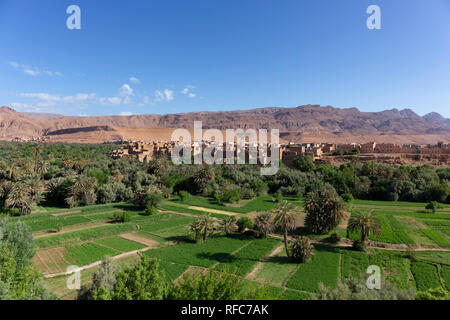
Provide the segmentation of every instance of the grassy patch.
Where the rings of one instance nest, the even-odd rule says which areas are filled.
[[[255,240],[232,256],[229,260],[218,265],[216,269],[222,270],[225,268],[232,271],[238,275],[244,276],[246,274],[251,271],[256,264],[258,262],[264,257],[270,253],[280,242],[279,240],[271,238],[266,238],[262,239]]]
[[[92,242],[86,243],[80,245],[70,246],[66,247],[68,251],[72,254],[81,265],[81,266],[88,265],[96,261],[102,260],[106,256],[114,256],[120,254],[120,252],[116,250],[111,249]]]
[[[311,297],[312,296],[308,293],[294,290],[288,289],[287,288],[279,298],[281,300],[309,300]]]
[[[450,245],[450,241],[449,243],[448,238],[439,232],[434,230],[428,229],[421,229],[422,232],[431,239],[437,244],[442,247],[449,247]]]
[[[431,288],[436,288],[441,286],[436,266],[422,262],[411,262],[411,271],[415,279],[417,288],[420,291],[425,291]]]
[[[288,288],[311,292],[317,292],[319,283],[321,282],[328,287],[335,287],[338,277],[339,255],[339,250],[340,249],[315,245],[315,253],[311,260],[307,263],[301,264],[299,268],[289,280],[286,285]]]
[[[253,240],[237,236],[232,237],[216,236],[211,236],[205,243],[195,243],[185,242],[175,245],[153,250],[146,251],[144,254],[150,257],[177,263],[188,265],[204,267],[208,268],[219,262],[224,262],[232,260],[232,255],[230,254]]]
[[[145,245],[129,240],[119,237],[112,237],[110,238],[106,238],[98,240],[95,241],[95,243],[114,249],[121,252],[127,252],[142,249],[146,247]]]
[[[284,250],[279,254],[269,258],[263,263],[261,268],[255,275],[255,280],[264,282],[268,282],[277,285],[283,285],[286,280],[291,273],[297,268],[298,268],[298,264],[293,262],[292,260],[287,257]]]

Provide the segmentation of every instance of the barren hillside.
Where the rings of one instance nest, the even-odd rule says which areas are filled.
[[[236,128],[246,129],[251,128],[280,129],[282,140],[293,141],[362,142],[370,141],[406,143],[435,143],[439,140],[450,140],[450,119],[446,119],[435,112],[422,117],[408,109],[402,110],[393,109],[380,112],[362,112],[355,108],[342,109],[329,106],[306,105],[295,108],[263,108],[241,111],[198,112],[192,113],[157,115],[153,114],[125,116],[77,117],[46,114],[24,114],[7,107],[0,108],[0,139],[48,135],[52,136],[52,141],[98,142],[125,139],[153,139],[164,140],[169,139],[173,128],[192,128],[195,120],[203,122],[203,129],[216,128],[222,130]]]

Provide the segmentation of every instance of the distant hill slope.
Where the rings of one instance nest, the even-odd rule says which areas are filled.
[[[434,112],[431,112],[424,116],[424,120],[431,124],[449,129],[450,129],[450,119],[447,119],[443,117],[438,113]]]
[[[437,136],[450,134],[450,119],[446,119],[435,112],[422,117],[408,109],[402,110],[393,109],[380,112],[362,112],[355,108],[342,109],[329,106],[323,107],[316,105],[306,105],[295,108],[280,108],[276,107],[237,111],[200,112],[192,113],[157,115],[153,114],[125,116],[73,117],[54,115],[34,115],[19,113],[8,107],[0,107],[0,138],[39,136],[53,132],[65,132],[60,130],[90,127],[159,128],[192,128],[195,120],[202,120],[204,128],[216,128],[222,130],[233,128],[240,128],[244,129],[253,128],[278,129],[282,132],[295,132],[297,136],[305,135],[316,135],[323,133],[349,137],[353,136],[404,135],[430,135]]]

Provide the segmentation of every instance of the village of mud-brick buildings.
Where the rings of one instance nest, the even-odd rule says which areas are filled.
[[[356,156],[362,162],[367,162],[372,161],[382,163],[397,165],[416,165],[428,163],[438,166],[447,166],[450,162],[450,142],[440,142],[435,145],[405,145],[401,146],[388,143],[379,143],[373,142],[361,144],[356,143],[344,144],[320,143],[293,143],[277,144],[279,151],[279,158],[285,165],[290,166],[294,160],[301,156],[309,156],[317,163],[338,164],[348,162]],[[172,151],[177,144],[176,142],[150,141],[129,141],[120,148],[111,152],[110,156],[114,158],[131,157],[143,162],[149,162],[157,156],[162,154],[170,157]],[[244,148],[239,148],[237,143],[227,149],[225,145],[212,152],[224,152],[223,159],[226,158],[225,150],[233,150],[235,159],[239,156],[239,152],[244,150],[247,163],[249,158],[249,150],[255,150],[259,151],[259,145],[256,144],[250,145],[247,141]],[[207,147],[211,147],[211,142],[203,142],[202,150]],[[267,155],[270,156],[270,144],[266,146],[268,151]],[[191,144],[192,151],[195,144]]]

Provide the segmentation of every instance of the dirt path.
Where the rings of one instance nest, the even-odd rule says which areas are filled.
[[[71,214],[81,213],[83,211],[79,210],[77,210],[75,211],[66,212],[58,213],[50,214],[55,217],[63,216]]]
[[[189,206],[186,208],[193,210],[201,211],[211,213],[226,215],[231,216],[236,216],[240,214],[238,213],[221,210],[208,208],[193,206]]]
[[[279,245],[270,253],[258,262],[250,273],[247,274],[245,278],[248,279],[254,279],[257,273],[262,267],[264,263],[265,262],[269,260],[272,257],[278,254],[283,250],[284,246],[285,245]]]

